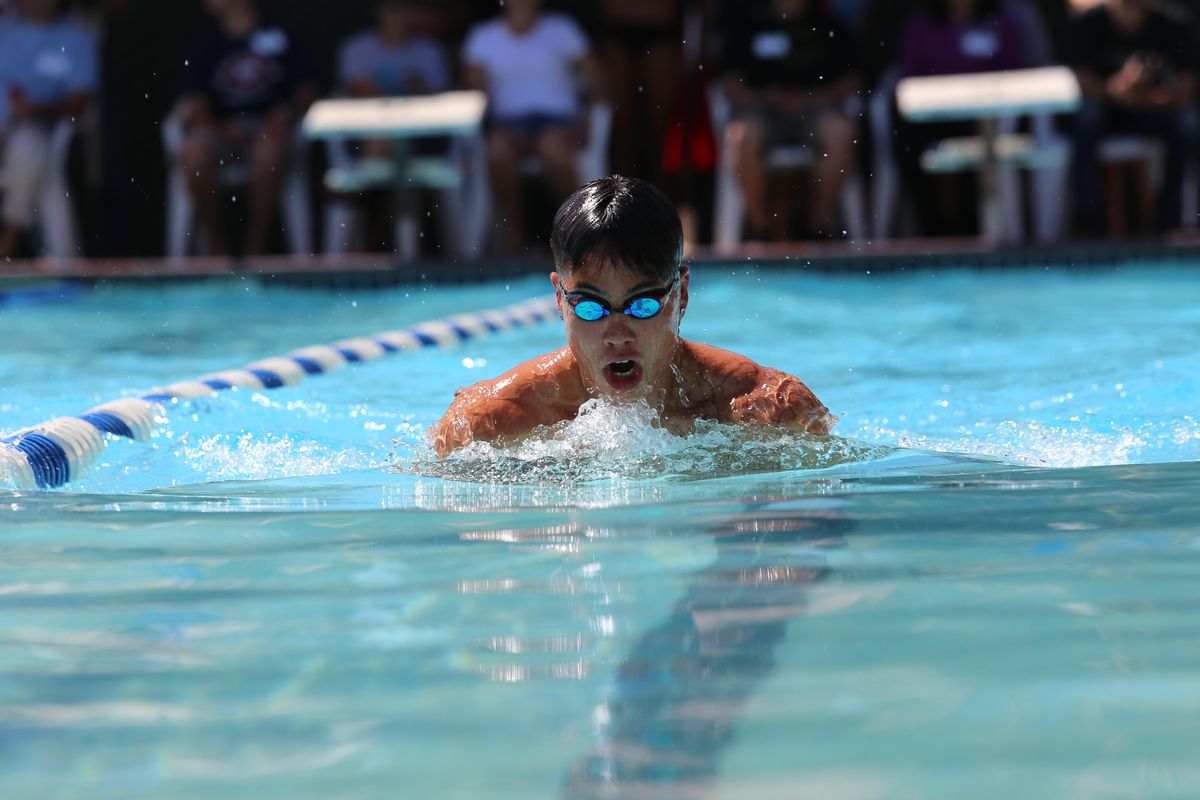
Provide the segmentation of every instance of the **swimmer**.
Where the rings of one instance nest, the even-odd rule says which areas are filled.
[[[649,182],[613,175],[582,186],[563,203],[555,216],[551,244],[556,270],[549,275],[567,337],[567,346],[524,362],[500,376],[458,391],[449,409],[430,431],[438,458],[476,440],[502,445],[518,442],[536,428],[575,419],[581,406],[592,398],[606,398],[615,403],[644,402],[656,411],[664,428],[685,435],[697,418],[729,423],[773,425],[815,434],[828,434],[837,420],[806,386],[792,375],[757,364],[744,356],[681,338],[678,330],[688,304],[689,270],[681,264],[683,241],[681,222],[670,201]]]

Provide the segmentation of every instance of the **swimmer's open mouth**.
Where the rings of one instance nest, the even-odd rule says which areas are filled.
[[[635,387],[640,383],[643,372],[641,365],[636,360],[621,360],[609,363],[604,369],[604,375],[610,386],[617,391],[624,391]]]

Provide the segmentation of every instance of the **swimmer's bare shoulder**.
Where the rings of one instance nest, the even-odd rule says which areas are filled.
[[[838,420],[801,380],[785,372],[761,365],[742,355],[711,346],[688,342],[687,346],[701,371],[710,376],[720,412],[719,419],[724,422],[778,425],[814,434],[827,435]]]
[[[451,405],[440,420],[431,427],[430,434],[437,455],[440,459],[456,449],[475,441],[503,443],[519,440],[538,426],[549,425],[574,417],[581,399],[570,405],[578,392],[572,391],[578,380],[572,368],[573,359],[567,347],[557,351],[531,359],[495,378],[478,382],[457,392]]]

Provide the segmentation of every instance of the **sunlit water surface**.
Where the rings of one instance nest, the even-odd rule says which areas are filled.
[[[508,451],[477,445],[439,463],[424,438],[456,389],[560,343],[556,326],[507,333],[451,350],[403,354],[269,393],[237,392],[168,407],[152,443],[113,442],[96,468],[64,491],[0,491],[0,796],[5,798],[744,797],[1195,797],[1200,787],[1200,465],[1200,292],[1193,265],[1077,273],[1049,270],[832,277],[732,269],[697,271],[683,333],[799,374],[842,419],[836,437],[818,438],[705,424],[685,439],[656,428],[650,410],[594,405],[580,419]],[[121,396],[293,349],[523,299],[546,290],[533,280],[466,288],[347,293],[263,289],[248,283],[137,290],[104,288],[69,303],[3,310],[1,317],[0,428],[12,430]]]

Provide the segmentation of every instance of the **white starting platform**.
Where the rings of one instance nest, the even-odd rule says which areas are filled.
[[[904,78],[897,85],[897,107],[902,116],[911,122],[974,121],[979,123],[979,136],[947,139],[921,157],[921,167],[930,172],[980,171],[981,212],[985,236],[995,240],[1003,238],[1002,231],[1013,230],[1002,217],[997,188],[996,169],[1000,167],[1039,169],[1061,166],[1065,156],[1061,150],[1040,147],[1034,137],[1001,131],[1001,121],[1020,116],[1072,112],[1080,107],[1082,100],[1081,90],[1074,72],[1065,66],[938,76]]]
[[[480,131],[486,103],[485,94],[477,91],[456,91],[424,96],[353,99],[331,99],[314,102],[303,120],[303,130],[309,138],[380,138],[397,139],[445,135],[453,136],[471,135]]]
[[[302,130],[308,138],[328,141],[331,167],[324,176],[324,185],[334,193],[351,193],[370,189],[391,188],[397,197],[396,250],[405,257],[415,254],[417,233],[410,189],[456,190],[471,178],[467,174],[482,171],[482,127],[487,97],[480,91],[453,91],[433,95],[353,99],[330,99],[314,102],[302,121]],[[391,144],[389,158],[353,158],[347,145],[352,140],[388,140]],[[485,222],[467,214],[469,225],[460,241],[466,253],[479,247]],[[450,140],[444,151],[431,155],[413,151],[412,140],[441,136]],[[473,205],[466,197],[455,205]]]

